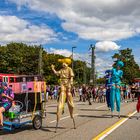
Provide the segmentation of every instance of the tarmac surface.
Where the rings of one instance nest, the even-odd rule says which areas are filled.
[[[47,115],[46,119],[43,120],[43,125],[41,129],[39,130],[34,130],[32,126],[32,124],[27,125],[19,129],[17,129],[11,132],[8,132],[0,131],[0,140],[95,140],[99,139],[114,140],[140,140],[140,118],[138,121],[137,118],[138,114],[136,112],[136,102],[123,102],[121,105],[121,116],[119,119],[117,112],[114,112],[114,116],[112,119],[110,111],[106,106],[106,103],[96,103],[92,102],[92,105],[88,105],[88,102],[79,102],[78,99],[75,99],[75,108],[74,113],[76,125],[76,129],[73,129],[73,122],[71,118],[69,116],[69,112],[66,104],[65,107],[65,112],[61,117],[57,131],[57,133],[55,133],[56,120],[56,112],[57,102],[55,101],[49,101],[47,104]],[[132,116],[131,118],[127,116]]]

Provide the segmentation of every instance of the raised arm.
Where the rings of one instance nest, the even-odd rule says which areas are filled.
[[[73,85],[73,81],[74,73],[72,69],[70,67],[70,79],[71,85]]]
[[[57,76],[61,75],[58,73],[60,72],[55,70],[55,66],[53,65],[51,65],[51,68],[55,75],[56,74]]]

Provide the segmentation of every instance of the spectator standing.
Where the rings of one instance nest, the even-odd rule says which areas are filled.
[[[131,87],[131,92],[132,100],[134,103],[135,95],[135,84],[133,83]]]
[[[86,85],[84,84],[83,83],[82,90],[83,102],[87,101],[86,100],[86,91],[87,93],[86,89]]]
[[[78,90],[79,92],[79,101],[82,101],[82,87],[80,86]]]

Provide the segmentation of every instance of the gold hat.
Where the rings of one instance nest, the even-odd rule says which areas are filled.
[[[65,64],[70,65],[72,62],[73,61],[69,58],[66,58],[62,59],[58,59],[58,62],[63,63],[67,63]]]

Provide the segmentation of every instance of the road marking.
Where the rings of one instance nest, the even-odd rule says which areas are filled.
[[[129,119],[129,117],[130,117],[137,113],[137,111],[132,112],[134,113],[129,114],[128,113],[128,118],[124,118],[120,120],[113,125],[102,132],[94,138],[91,140],[102,140],[106,137],[116,129],[125,122]]]
[[[98,107],[94,108],[97,109],[98,109],[103,107],[107,105],[103,105]]]
[[[66,118],[70,118],[70,116],[66,116],[62,118],[61,117],[60,121],[63,120],[68,119]],[[49,122],[49,124],[56,122],[56,120],[52,120],[54,121]],[[78,114],[74,114],[74,117],[80,115]]]

